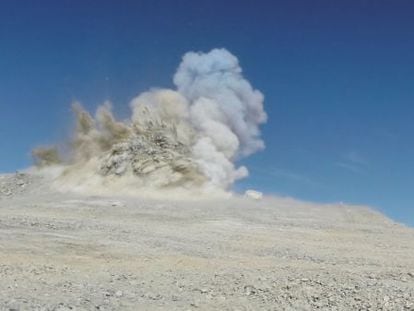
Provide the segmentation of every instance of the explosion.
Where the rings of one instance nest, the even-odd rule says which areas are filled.
[[[56,184],[68,190],[85,189],[111,189],[116,191],[140,189],[183,188],[181,189],[227,190],[235,181],[248,175],[248,170],[244,166],[236,167],[236,161],[264,148],[264,144],[260,137],[259,126],[267,120],[263,107],[263,96],[261,92],[252,88],[251,84],[244,78],[237,58],[225,49],[214,49],[208,53],[189,52],[184,55],[173,80],[177,90],[156,89],[145,92],[133,99],[130,104],[132,112],[131,117],[124,121],[117,121],[113,115],[111,103],[107,102],[98,107],[94,117],[77,102],[73,106],[76,117],[76,128],[69,146],[69,155],[61,155],[56,148],[39,148],[33,151],[37,166],[44,168],[59,167],[56,177]]]

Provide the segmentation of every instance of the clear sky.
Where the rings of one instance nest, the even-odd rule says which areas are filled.
[[[250,169],[250,177],[234,186],[239,191],[251,188],[312,201],[368,204],[376,207],[398,221],[414,225],[414,2],[377,0],[336,1],[218,0],[201,1],[189,0],[82,1],[54,0],[23,1],[1,0],[0,5],[0,172],[11,172],[31,165],[30,151],[34,146],[63,140],[68,134],[71,123],[70,103],[76,98],[91,110],[108,98],[113,102],[120,117],[127,117],[129,100],[151,87],[172,87],[172,77],[184,53],[188,51],[207,51],[216,47],[225,47],[238,57],[248,80],[266,95],[265,106],[269,119],[263,130],[266,150],[243,161]]]

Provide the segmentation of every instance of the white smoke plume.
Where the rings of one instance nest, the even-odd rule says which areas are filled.
[[[117,191],[145,188],[158,189],[182,188],[186,189],[227,190],[235,181],[248,175],[246,167],[237,167],[235,163],[240,159],[264,148],[264,144],[260,137],[259,126],[267,120],[263,107],[263,95],[252,87],[244,77],[237,58],[225,49],[214,49],[208,53],[200,53],[190,52],[185,54],[174,77],[177,90],[157,89],[142,93],[131,101],[132,114],[129,120],[117,121],[111,111],[111,105],[108,101],[97,109],[95,116],[90,115],[78,102],[73,105],[77,122],[76,129],[70,144],[70,153],[67,157],[58,154],[55,148],[44,149],[40,148],[33,152],[38,166],[45,167],[56,164],[59,159],[67,158],[59,164],[60,169],[56,181],[61,187],[69,189],[111,189]]]

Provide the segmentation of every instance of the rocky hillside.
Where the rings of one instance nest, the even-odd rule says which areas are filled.
[[[394,223],[380,214],[367,208],[341,205],[319,205],[300,202],[289,199],[268,198],[258,201],[236,198],[224,200],[184,201],[147,200],[130,197],[105,197],[62,194],[48,190],[45,179],[27,174],[0,176],[0,310],[414,310],[414,230]]]

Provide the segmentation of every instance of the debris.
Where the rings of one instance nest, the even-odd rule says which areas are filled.
[[[188,181],[193,181],[198,179],[200,182],[204,179],[192,157],[191,159],[190,151],[184,144],[180,143],[174,135],[172,130],[168,129],[165,124],[159,124],[155,122],[149,127],[139,129],[140,132],[130,136],[130,137],[122,142],[115,144],[101,159],[100,173],[105,176],[112,175],[117,175],[117,176],[129,174],[147,179],[155,179],[159,177],[158,172],[163,171],[168,178],[157,180],[159,186],[165,186],[172,183],[182,183]]]

